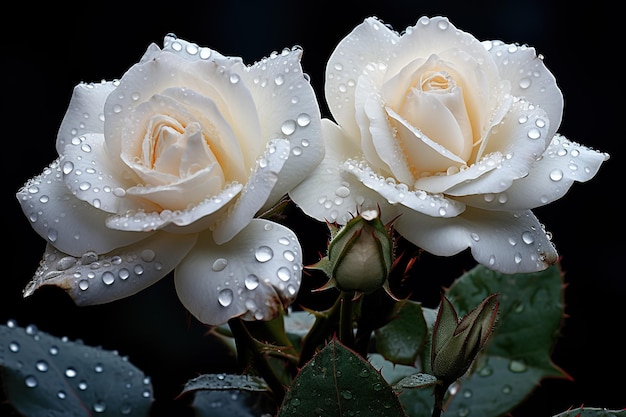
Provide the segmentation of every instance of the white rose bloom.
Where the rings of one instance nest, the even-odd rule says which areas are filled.
[[[425,250],[437,255],[449,256],[469,248],[477,262],[505,273],[530,272],[544,269],[557,260],[557,253],[543,227],[530,210],[561,198],[575,181],[583,182],[591,179],[608,156],[570,141],[556,133],[563,113],[563,98],[555,80],[533,48],[496,41],[482,42],[455,27],[444,17],[423,18],[400,35],[375,18],[368,18],[340,42],[327,63],[325,96],[336,124],[328,120],[321,121],[326,150],[325,158],[316,171],[289,194],[305,213],[319,220],[345,224],[359,208],[370,209],[379,205],[386,220],[399,216],[394,226],[402,236]]]
[[[135,293],[154,283],[176,268],[175,285],[182,303],[202,322],[216,326],[236,316],[248,320],[273,318],[280,307],[290,305],[299,290],[302,266],[301,246],[293,232],[281,225],[253,217],[274,205],[294,186],[306,177],[323,157],[319,110],[314,92],[301,68],[301,48],[286,49],[247,67],[240,58],[226,57],[216,51],[167,35],[163,49],[151,44],[140,61],[129,69],[119,81],[77,85],[55,142],[60,157],[16,194],[33,227],[48,243],[41,265],[25,291],[25,297],[43,285],[56,285],[66,290],[78,305],[106,303]]]

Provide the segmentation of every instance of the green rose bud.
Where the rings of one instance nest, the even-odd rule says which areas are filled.
[[[393,261],[393,243],[390,235],[390,231],[380,220],[378,210],[367,210],[351,220],[341,229],[331,225],[331,239],[328,249],[328,255],[311,267],[323,270],[330,278],[329,282],[322,288],[336,287],[342,291],[370,293],[384,286],[388,293],[387,280]]]
[[[493,294],[482,301],[480,305],[470,312],[459,321],[456,311],[450,301],[443,295],[436,321],[433,328],[431,352],[431,373],[446,384],[450,384],[465,374],[480,351],[484,346],[492,331],[497,314],[498,307],[497,294]]]

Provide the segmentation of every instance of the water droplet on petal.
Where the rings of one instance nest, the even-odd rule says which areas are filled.
[[[218,301],[220,305],[224,307],[228,307],[232,302],[233,300],[233,292],[231,289],[227,288],[226,289],[222,289],[218,294]]]
[[[260,246],[255,252],[255,257],[257,261],[262,262],[266,262],[272,259],[273,255],[273,251],[270,247],[266,246]]]
[[[244,281],[245,287],[249,290],[253,290],[258,287],[259,283],[259,279],[256,275],[252,274],[251,274],[246,277]]]
[[[224,270],[228,264],[228,262],[226,259],[222,258],[217,258],[213,263],[212,267],[213,271],[218,272]]]

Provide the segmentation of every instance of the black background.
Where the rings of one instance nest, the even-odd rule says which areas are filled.
[[[108,305],[78,308],[60,291],[43,289],[24,301],[20,293],[36,268],[46,243],[33,232],[14,195],[27,179],[40,173],[56,156],[54,148],[56,133],[76,83],[118,78],[139,59],[151,41],[160,45],[168,32],[228,55],[241,56],[249,64],[285,47],[300,45],[305,49],[302,61],[318,96],[324,116],[329,116],[323,98],[324,64],[337,43],[367,16],[377,16],[400,32],[423,15],[446,15],[453,24],[482,40],[495,39],[534,46],[555,75],[565,97],[564,119],[559,131],[569,139],[612,154],[595,178],[584,184],[577,183],[563,199],[534,211],[553,234],[565,274],[566,319],[552,357],[555,363],[571,375],[575,380],[544,380],[525,404],[512,413],[514,417],[550,416],[577,406],[626,408],[623,386],[626,364],[623,348],[626,293],[623,197],[624,133],[618,123],[623,121],[623,71],[620,66],[623,47],[617,34],[621,25],[611,13],[608,1],[559,3],[552,1],[458,1],[436,2],[388,0],[375,2],[365,1],[347,5],[331,1],[220,2],[91,2],[77,5],[18,3],[3,12],[3,22],[13,28],[2,33],[2,154],[5,252],[0,285],[0,322],[15,318],[19,325],[36,324],[40,330],[120,352],[152,378],[157,400],[166,401],[178,394],[185,381],[201,373],[227,371],[233,366],[220,348],[203,335],[207,329],[189,316],[178,302],[170,276],[135,296]],[[440,288],[473,264],[466,254],[453,258],[426,258],[428,272],[416,278],[416,288]],[[315,261],[321,228],[302,219],[296,227],[310,261]],[[303,290],[318,284],[305,282]],[[595,9],[608,14],[590,14]],[[425,295],[424,304],[433,303]]]

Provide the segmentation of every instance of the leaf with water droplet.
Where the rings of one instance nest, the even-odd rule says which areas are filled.
[[[233,390],[256,391],[268,391],[268,387],[263,378],[251,375],[216,374],[205,374],[190,380],[186,383],[180,395],[201,390]]]
[[[486,416],[503,415],[522,402],[544,378],[570,378],[567,374],[552,362],[550,357],[564,317],[562,273],[558,264],[540,272],[508,275],[495,272],[481,265],[476,267],[455,281],[445,295],[452,301],[460,316],[464,315],[488,295],[497,293],[500,304],[498,320],[491,339],[475,363],[468,376],[462,379],[462,388],[447,406],[446,413],[452,415],[460,415],[468,409],[472,416]],[[472,393],[470,398],[460,395],[465,389]]]
[[[425,343],[426,336],[428,335],[428,329],[419,303],[411,301],[405,301],[402,305],[392,321],[375,332],[376,348],[386,359],[398,364],[410,365],[414,364]]]
[[[372,417],[400,417],[405,415],[396,395],[390,386],[376,369],[361,357],[341,344],[338,340],[333,339],[310,361],[299,372],[286,395],[277,417],[316,417],[321,415],[328,416],[366,415]]]
[[[147,416],[153,400],[151,381],[125,358],[114,352],[55,337],[30,326],[23,328],[13,324],[0,326],[0,370],[8,401],[21,415],[58,417],[65,416],[91,416],[95,414],[105,416]]]

